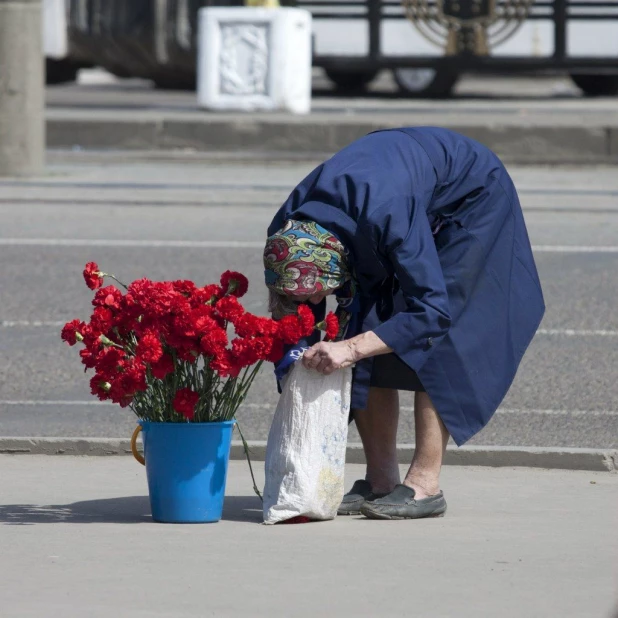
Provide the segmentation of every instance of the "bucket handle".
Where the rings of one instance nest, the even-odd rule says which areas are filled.
[[[134,457],[140,464],[145,465],[145,460],[143,456],[142,456],[137,449],[136,441],[139,434],[142,430],[142,426],[138,425],[135,429],[132,435],[131,440],[131,450]]]

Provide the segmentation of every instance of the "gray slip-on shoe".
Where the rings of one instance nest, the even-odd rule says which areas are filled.
[[[435,495],[416,501],[414,490],[399,483],[392,492],[388,495],[370,502],[365,502],[360,509],[361,514],[370,519],[413,519],[431,517],[442,517],[446,511],[447,505],[442,491]]]
[[[384,496],[386,494],[373,494],[369,481],[363,480],[356,480],[350,491],[344,495],[341,504],[338,509],[337,515],[359,515],[361,507],[368,501]]]

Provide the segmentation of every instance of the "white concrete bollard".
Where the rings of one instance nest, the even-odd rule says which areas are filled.
[[[208,7],[199,10],[197,92],[199,106],[213,110],[227,111],[282,110],[300,114],[309,113],[311,105],[311,77],[312,57],[311,34],[311,14],[308,10],[293,8],[280,8],[276,9],[243,7],[225,8],[221,7],[213,8]]]
[[[68,42],[67,21],[65,0],[43,0],[43,49],[45,57],[55,59],[64,59],[68,54]]]

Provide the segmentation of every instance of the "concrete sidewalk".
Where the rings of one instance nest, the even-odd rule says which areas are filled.
[[[507,163],[528,164],[607,164],[618,162],[618,121],[603,110],[588,116],[577,111],[553,115],[547,111],[522,113],[514,109],[502,117],[492,111],[456,109],[442,111],[435,109],[367,113],[360,116],[327,113],[299,117],[282,114],[208,114],[204,112],[178,112],[78,110],[68,108],[47,111],[47,146],[52,149],[121,150],[170,150],[243,152],[258,160],[261,153],[277,153],[281,161],[292,155],[296,160],[301,154],[311,159],[327,157],[356,139],[376,130],[404,126],[440,126],[454,130],[479,141],[491,149]]]
[[[445,519],[384,522],[349,517],[316,524],[261,527],[261,504],[252,494],[249,474],[244,462],[231,461],[223,522],[212,525],[165,525],[151,522],[144,469],[129,458],[18,456],[0,456],[0,615],[10,617],[193,617],[415,616],[433,618],[590,617],[609,618],[617,608],[618,476],[609,473],[449,467],[444,468],[443,487],[450,507]],[[348,465],[347,484],[363,474],[362,466]],[[259,485],[264,480],[258,463]]]
[[[60,86],[47,89],[47,144],[50,149],[102,149],[239,153],[257,158],[265,153],[276,154],[281,159],[302,157],[317,158],[328,156],[357,138],[380,128],[420,125],[442,126],[456,130],[482,142],[492,149],[507,163],[568,163],[573,164],[610,163],[618,161],[618,111],[615,98],[582,98],[569,89],[565,80],[519,78],[473,78],[462,81],[471,87],[459,89],[454,98],[442,100],[400,98],[390,87],[377,86],[364,97],[344,97],[331,90],[318,88],[315,80],[311,114],[303,116],[281,113],[212,113],[197,108],[196,92],[170,92],[155,90],[143,80],[112,80],[107,83]]]

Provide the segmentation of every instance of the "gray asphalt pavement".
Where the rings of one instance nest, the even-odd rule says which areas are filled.
[[[591,472],[445,467],[441,481],[449,507],[445,518],[413,521],[373,521],[358,517],[342,517],[329,522],[300,525],[262,526],[261,504],[253,493],[245,462],[230,462],[223,518],[220,523],[205,525],[158,524],[151,521],[145,470],[130,458],[57,457],[0,455],[0,615],[7,618],[138,617],[142,618],[265,617],[270,618],[412,616],[423,618],[611,618],[618,607],[617,533],[615,523],[618,475]],[[347,485],[364,473],[361,465],[346,466]],[[256,466],[258,486],[263,484],[263,466]]]
[[[189,278],[199,283],[215,281],[227,267],[247,273],[252,284],[244,303],[247,309],[262,314],[266,311],[261,259],[265,230],[278,205],[316,162],[266,161],[250,164],[195,157],[150,161],[104,153],[87,155],[55,154],[45,177],[28,180],[0,179],[0,289],[3,293],[0,308],[0,436],[79,436],[128,437],[135,423],[130,411],[99,404],[89,395],[88,376],[83,374],[76,349],[66,347],[58,337],[63,322],[89,316],[91,294],[80,276],[85,262],[92,261],[126,281],[145,276],[157,279]],[[618,276],[618,176],[612,167],[565,168],[513,167],[511,171],[520,192],[548,307],[544,321],[500,410],[486,429],[471,444],[618,448]],[[265,440],[277,399],[271,367],[264,367],[239,415],[247,439]],[[403,395],[399,442],[414,443],[411,396]],[[359,441],[353,429],[349,440]]]

